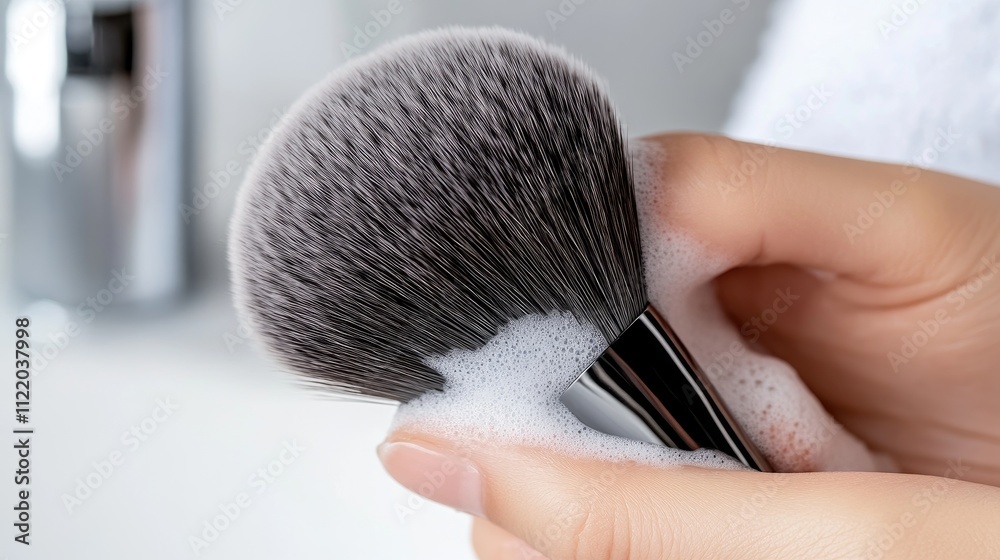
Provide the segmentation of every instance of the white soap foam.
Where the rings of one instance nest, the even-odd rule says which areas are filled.
[[[460,443],[470,440],[493,443],[509,443],[550,448],[573,455],[615,460],[631,460],[654,464],[694,464],[723,468],[738,468],[735,461],[716,452],[685,452],[599,433],[582,424],[558,399],[561,394],[608,345],[597,328],[579,323],[569,312],[528,316],[512,322],[492,340],[476,351],[456,351],[428,362],[447,379],[444,392],[427,394],[399,408],[394,424],[434,433]]]
[[[651,303],[661,311],[706,372],[738,423],[779,471],[830,470],[874,470],[878,463],[863,445],[834,422],[788,364],[754,352],[725,317],[712,291],[711,280],[732,266],[729,260],[711,253],[687,235],[671,229],[655,211],[663,203],[652,163],[659,155],[651,144],[634,143],[632,149],[648,291]],[[584,425],[559,401],[559,396],[606,347],[606,342],[595,327],[582,324],[567,313],[528,317],[513,322],[482,348],[474,351],[457,351],[429,360],[429,365],[445,376],[445,391],[429,393],[399,408],[393,428],[418,429],[457,441],[473,439],[491,442],[545,447],[573,455],[665,465],[687,464],[723,468],[742,468],[738,462],[714,451],[687,452],[602,434]]]

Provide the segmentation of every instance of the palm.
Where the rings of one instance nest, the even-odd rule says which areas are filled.
[[[804,294],[799,305],[760,339],[767,350],[791,363],[836,419],[875,450],[889,454],[905,472],[958,476],[1000,486],[1000,379],[993,365],[1000,361],[1000,313],[1000,271],[985,267],[941,294],[909,304],[887,306],[883,303],[911,299],[912,288],[870,288],[847,280],[824,281],[788,266],[734,271],[739,283],[726,278],[720,283],[723,298],[736,318],[744,314],[747,288],[773,291],[773,286],[794,284]]]

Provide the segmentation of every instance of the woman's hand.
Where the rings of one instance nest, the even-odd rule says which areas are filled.
[[[770,305],[775,289],[789,287],[801,298],[759,338],[766,350],[789,362],[837,420],[871,447],[895,459],[904,472],[923,474],[833,473],[769,474],[691,468],[665,469],[567,458],[542,449],[441,441],[427,434],[396,432],[379,453],[394,478],[425,497],[477,514],[473,540],[481,558],[549,557],[554,558],[1000,558],[1000,488],[1000,458],[1000,308],[1000,189],[912,167],[866,162],[772,148],[701,135],[666,135],[652,139],[666,156],[656,164],[664,195],[657,215],[742,265],[717,279],[718,296],[736,324],[742,324]]]

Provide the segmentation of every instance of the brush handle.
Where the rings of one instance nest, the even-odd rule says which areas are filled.
[[[734,421],[702,370],[667,323],[652,306],[648,305],[644,311],[576,381],[561,395],[561,401],[585,424],[604,433],[681,449],[711,448],[727,453],[749,467],[762,471],[772,471],[767,462]]]

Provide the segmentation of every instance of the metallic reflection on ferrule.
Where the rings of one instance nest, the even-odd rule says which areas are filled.
[[[747,466],[762,471],[771,471],[767,462],[734,421],[701,369],[666,322],[650,304],[644,311],[578,379],[562,394],[561,401],[585,424],[598,431],[635,440],[689,450],[709,448],[727,453]]]

